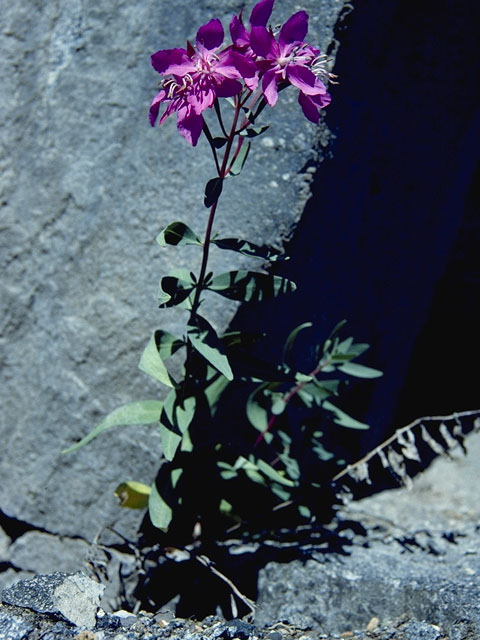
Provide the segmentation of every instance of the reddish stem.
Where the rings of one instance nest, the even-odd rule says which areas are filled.
[[[269,421],[266,429],[261,433],[257,437],[254,444],[254,449],[264,440],[265,436],[272,428],[276,420],[278,414],[272,414]],[[311,380],[306,380],[299,383],[284,396],[283,401],[285,405],[289,403],[292,398]],[[320,363],[313,371],[308,374],[309,377],[313,378],[324,368],[330,364],[330,359],[328,358],[324,362],[320,362]]]

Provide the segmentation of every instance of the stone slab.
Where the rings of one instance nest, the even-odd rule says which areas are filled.
[[[0,499],[4,513],[52,533],[91,540],[105,526],[114,523],[127,536],[132,536],[139,522],[138,513],[119,512],[113,492],[118,483],[131,479],[151,483],[159,466],[160,435],[149,427],[121,429],[102,437],[75,455],[61,456],[60,451],[90,431],[111,410],[133,400],[161,397],[164,391],[137,370],[138,359],[153,330],[160,327],[180,334],[186,322],[182,311],[157,312],[157,282],[173,265],[197,269],[200,259],[197,251],[160,250],[154,238],[165,225],[179,217],[202,234],[206,221],[202,190],[213,169],[205,141],[194,150],[178,135],[173,117],[160,130],[149,127],[147,112],[159,80],[148,59],[157,49],[184,46],[200,26],[216,15],[227,23],[240,6],[235,0],[193,3],[179,0],[173,12],[169,3],[118,1],[114,7],[106,0],[74,0],[68,3],[34,3],[24,0],[4,6],[0,17],[1,95],[0,103],[2,174],[0,189],[3,225],[0,243],[2,277],[0,359],[2,363],[0,442]],[[308,163],[315,155],[325,132],[305,120],[296,101],[296,91],[282,93],[274,116],[267,108],[264,116],[273,123],[268,135],[258,141],[243,174],[226,185],[215,230],[224,235],[240,235],[256,242],[279,244],[299,214],[309,193]],[[301,6],[310,12],[310,39],[326,50],[333,37],[333,27],[344,3],[337,0],[305,0]],[[219,330],[226,326],[236,306],[217,296],[208,302],[208,317]],[[252,264],[247,258],[232,263],[228,252],[212,252],[213,271]],[[283,21],[298,8],[293,0],[278,3],[271,21]]]

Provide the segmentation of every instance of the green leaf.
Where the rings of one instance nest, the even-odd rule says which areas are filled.
[[[227,140],[227,138],[223,137],[216,137],[212,139],[212,142],[215,148],[217,149],[221,148],[226,144]]]
[[[171,507],[166,503],[158,492],[155,484],[153,484],[151,490],[148,501],[149,515],[153,525],[157,528],[165,532],[167,532],[169,526],[173,515]]]
[[[185,224],[179,221],[175,221],[167,226],[156,238],[157,243],[161,246],[172,245],[178,246],[187,245],[202,245],[201,241],[195,233]]]
[[[259,125],[255,126],[252,126],[247,128],[242,131],[241,131],[240,135],[252,138],[262,134],[269,128],[269,125]]]
[[[341,328],[345,325],[347,321],[346,320],[342,320],[336,325],[325,342],[323,346],[323,353],[325,353],[329,350],[338,334]]]
[[[164,276],[161,280],[158,296],[158,300],[160,308],[166,308],[175,306],[180,304],[186,300],[194,290],[196,285],[193,281],[189,271],[184,269],[173,270],[170,275]]]
[[[339,382],[339,380],[323,380],[321,383],[314,378],[311,383],[307,383],[299,393],[300,396],[307,406],[311,406],[314,401],[317,406],[320,406],[325,399],[332,395],[336,395]]]
[[[190,319],[187,330],[187,334],[193,346],[206,360],[229,380],[233,380],[233,374],[226,356],[223,351],[222,344],[215,331],[208,321],[199,315],[195,315]]]
[[[310,328],[314,325],[310,322],[306,322],[299,325],[294,329],[290,333],[285,343],[283,353],[283,362],[291,367],[291,358],[290,358],[293,345],[299,333],[306,328]]]
[[[271,491],[283,502],[290,500],[291,496],[290,492],[277,483],[273,483],[270,487]]]
[[[179,399],[177,392],[174,388],[165,399],[160,421],[163,454],[168,461],[172,461],[184,434],[188,428],[194,416],[196,403],[194,395],[183,399]]]
[[[208,181],[205,188],[205,194],[204,203],[205,207],[209,208],[217,201],[221,194],[223,189],[223,178],[217,177]]]
[[[257,459],[256,464],[259,470],[270,479],[282,485],[290,487],[294,487],[296,485],[293,481],[286,478],[280,473],[270,465],[261,459]]]
[[[174,458],[177,450],[179,446],[182,441],[182,437],[168,428],[164,424],[160,425],[161,429],[162,449],[164,455],[167,461],[172,461]]]
[[[243,143],[238,154],[235,158],[230,167],[229,174],[233,176],[240,174],[246,161],[250,148],[250,142],[248,141]]]
[[[241,270],[224,273],[214,277],[208,288],[227,298],[235,300],[251,302],[252,301],[260,301],[265,299],[294,291],[297,286],[291,281],[281,277],[244,270]]]
[[[137,425],[151,424],[159,421],[163,405],[161,401],[150,400],[130,403],[117,409],[112,412],[84,438],[74,445],[62,451],[62,453],[69,453],[78,449],[89,442],[101,433],[108,429],[118,426]]]
[[[215,377],[213,381],[205,389],[204,394],[207,400],[212,418],[215,415],[219,400],[223,392],[229,384],[229,380],[224,376],[220,374],[215,370]]]
[[[231,503],[224,499],[221,499],[219,507],[219,511],[224,514],[230,516],[233,510]]]
[[[355,363],[351,362],[346,362],[337,368],[339,370],[349,375],[361,378],[376,378],[382,376],[383,374],[381,371]]]
[[[310,519],[312,516],[310,509],[307,506],[303,505],[299,505],[298,508],[298,510],[301,516],[307,519]]]
[[[151,492],[151,487],[142,483],[134,481],[129,481],[122,483],[113,491],[119,500],[119,505],[124,508],[140,509],[148,507],[149,496]]]
[[[312,449],[321,461],[327,461],[333,458],[334,454],[326,450],[322,444],[316,439],[312,439],[313,444]]]
[[[325,397],[328,397],[328,395],[338,395],[338,389],[340,382],[338,379],[325,379],[319,382],[315,377],[312,382],[319,390],[320,392],[325,394]]]
[[[301,475],[299,465],[297,461],[293,458],[291,458],[288,454],[284,452],[279,454],[279,458],[283,463],[285,467],[286,472],[290,478],[294,481],[299,480]]]
[[[225,238],[223,239],[215,239],[211,242],[221,249],[234,251],[251,257],[254,257],[271,262],[284,260],[288,260],[290,256],[287,256],[280,251],[266,246],[260,246],[245,240],[234,238]]]
[[[140,369],[155,379],[172,388],[176,385],[175,381],[170,375],[163,361],[167,359],[185,344],[167,331],[159,330],[154,332],[141,357],[139,365]]]
[[[223,479],[228,480],[235,478],[238,474],[237,470],[230,464],[222,461],[218,461],[217,466],[222,470],[220,474]]]
[[[274,395],[272,398],[272,405],[271,410],[273,415],[279,415],[283,413],[286,408],[287,404],[285,401],[284,396],[283,394],[279,394],[275,397]]]
[[[257,397],[259,397],[266,401],[266,399],[263,395],[263,390],[268,387],[270,383],[267,382],[262,384],[250,394],[246,404],[246,411],[247,417],[252,426],[263,434],[263,438],[267,444],[271,442],[274,435],[267,431],[269,419],[267,409],[258,402]]]
[[[322,403],[322,407],[328,411],[334,413],[336,417],[333,422],[345,427],[354,429],[363,430],[369,429],[369,425],[361,422],[353,418],[326,400]]]
[[[267,429],[268,425],[268,414],[267,410],[263,407],[256,401],[254,396],[258,392],[254,392],[248,399],[246,407],[246,411],[247,417],[249,421],[258,431],[263,432]]]
[[[355,343],[350,346],[348,353],[352,358],[352,359],[357,357],[364,353],[365,352],[370,348],[370,345],[366,343]]]

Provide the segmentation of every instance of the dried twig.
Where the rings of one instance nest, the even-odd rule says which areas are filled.
[[[249,608],[251,616],[254,616],[256,608],[254,603],[246,596],[242,594],[233,582],[216,568],[213,563],[207,556],[203,555],[196,555],[195,559],[208,569],[228,585],[237,598],[242,602]],[[233,614],[233,609],[237,609],[235,604],[232,608],[232,612]]]
[[[427,444],[435,454],[450,456],[451,452],[459,447],[466,453],[463,441],[468,432],[463,431],[463,425],[470,417],[473,422],[472,431],[480,431],[480,410],[471,410],[452,414],[448,416],[432,416],[420,418],[406,426],[399,429],[390,437],[371,451],[365,456],[353,464],[349,465],[332,479],[332,484],[336,484],[340,480],[349,477],[357,481],[364,481],[371,485],[369,474],[369,465],[373,458],[377,455],[383,467],[389,470],[403,484],[407,486],[411,485],[411,480],[406,470],[406,464],[408,460],[421,463],[421,459],[416,442],[416,437],[420,437],[423,443]],[[432,424],[439,427],[435,431],[435,435],[440,435],[440,439],[436,439],[432,433]]]

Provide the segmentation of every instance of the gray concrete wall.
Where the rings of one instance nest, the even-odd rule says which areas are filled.
[[[112,523],[129,536],[139,521],[139,513],[118,510],[113,492],[117,483],[130,478],[150,483],[158,466],[160,439],[154,428],[127,428],[102,437],[76,454],[61,456],[60,450],[84,435],[112,409],[131,400],[160,397],[163,391],[137,369],[138,359],[153,330],[160,327],[181,333],[185,316],[180,310],[160,311],[156,308],[157,281],[173,266],[199,267],[199,252],[159,249],[154,238],[167,223],[180,218],[202,234],[206,219],[202,186],[214,175],[207,145],[202,140],[194,150],[177,133],[173,117],[160,130],[149,127],[146,113],[160,78],[149,64],[149,55],[159,49],[185,45],[186,37],[194,39],[197,27],[217,16],[226,24],[245,3],[229,0],[176,2],[83,0],[22,1],[3,5],[0,17],[0,40],[1,232],[1,344],[0,507],[6,516],[21,520],[44,532],[91,539],[105,524]],[[293,90],[284,92],[274,114],[267,108],[264,119],[273,123],[269,132],[257,141],[243,175],[225,185],[216,230],[223,235],[240,235],[258,243],[279,243],[303,210],[311,174],[305,169],[325,138],[325,131],[304,120]],[[301,7],[310,13],[310,41],[325,50],[332,40],[332,28],[344,3],[338,0],[278,1],[271,22],[282,22]],[[220,329],[227,325],[235,309],[221,298],[207,310],[209,318]],[[231,261],[230,253],[212,253],[211,269],[218,271],[249,262]],[[247,17],[253,3],[246,4]]]

